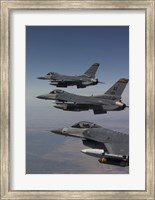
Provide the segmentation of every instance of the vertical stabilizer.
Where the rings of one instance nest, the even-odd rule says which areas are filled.
[[[129,80],[124,78],[123,78],[119,80],[112,86],[112,87],[105,92],[105,94],[110,95],[121,96]]]
[[[91,78],[95,78],[95,75],[98,68],[100,64],[99,63],[95,63],[83,74]]]

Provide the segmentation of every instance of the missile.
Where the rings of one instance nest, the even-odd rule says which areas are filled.
[[[127,160],[125,161],[129,160],[129,157],[125,155],[122,155],[110,154],[106,152],[102,149],[85,149],[81,150],[81,152],[91,156],[98,157],[102,158],[101,159],[103,158],[115,160]]]
[[[83,153],[91,156],[98,157],[102,157],[100,156],[104,154],[104,150],[102,149],[84,149],[80,151]]]

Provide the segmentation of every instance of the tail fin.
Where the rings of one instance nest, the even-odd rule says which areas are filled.
[[[123,92],[129,80],[124,78],[123,78],[121,79],[120,79],[109,89],[105,92],[105,94],[118,96],[122,96],[121,95]]]
[[[83,74],[91,78],[95,78],[95,75],[98,68],[100,64],[99,63],[95,63]]]

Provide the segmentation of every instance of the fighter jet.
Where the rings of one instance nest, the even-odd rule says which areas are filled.
[[[98,125],[91,122],[83,121],[77,123],[70,127],[61,128],[53,130],[51,130],[51,132],[62,135],[75,137],[82,138],[82,141],[84,145],[90,147],[90,149],[84,149],[80,151],[83,153],[92,156],[97,157],[99,162],[103,164],[108,164],[122,166],[122,167],[129,166],[129,135],[124,133],[122,133],[108,129]]]
[[[99,64],[98,63],[94,63],[83,75],[76,76],[72,76],[60,74],[59,73],[51,72],[47,73],[47,75],[45,76],[38,77],[38,79],[46,80],[50,80],[50,85],[53,85],[57,87],[63,87],[72,86],[76,85],[78,89],[79,88],[86,88],[86,87],[91,85],[95,85],[99,83],[104,83],[102,82],[101,82],[96,78],[95,77],[96,72],[99,66]]]
[[[88,96],[83,96],[70,93],[60,90],[57,89],[53,91],[48,94],[37,96],[37,98],[41,99],[50,100],[54,100],[55,106],[53,107],[67,111],[85,111],[91,109],[93,110],[94,114],[104,114],[108,112],[106,111],[118,111],[123,110],[127,107],[129,107],[124,103],[123,103],[121,99],[121,95],[123,92],[128,82],[128,79],[123,78],[123,79],[118,80],[114,85],[103,94],[102,95]]]

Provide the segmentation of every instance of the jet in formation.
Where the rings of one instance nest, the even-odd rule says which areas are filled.
[[[57,87],[63,87],[72,86],[76,85],[78,89],[79,88],[86,88],[88,86],[95,85],[99,83],[103,83],[104,82],[100,82],[96,77],[95,79],[95,75],[99,66],[99,64],[98,63],[94,63],[83,75],[76,76],[72,76],[60,74],[59,73],[51,72],[47,73],[47,75],[39,77],[37,78],[40,79],[44,80],[48,80],[50,81],[50,85],[53,85]]]
[[[91,122],[83,121],[82,121],[75,124],[70,127],[61,128],[53,130],[51,130],[51,132],[62,135],[66,136],[70,136],[74,137],[81,138],[84,145],[88,147],[90,148],[81,150],[82,153],[92,156],[97,157],[99,162],[104,164],[108,164],[121,166],[124,167],[129,166],[129,135],[127,134],[111,130],[98,125]]]
[[[122,94],[128,82],[128,79],[122,78],[117,81],[114,85],[103,94],[101,95],[83,96],[74,94],[61,90],[58,89],[54,90],[48,94],[37,96],[37,98],[41,99],[50,100],[54,100],[55,105],[53,106],[56,108],[61,109],[65,111],[82,111],[93,110],[94,114],[104,114],[108,112],[106,111],[118,111],[123,110],[127,107],[128,107],[126,104],[122,102],[121,97]]]

